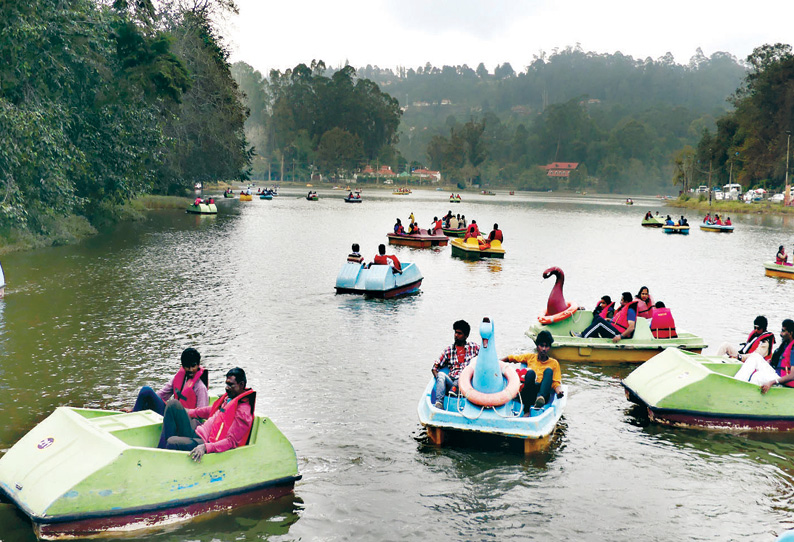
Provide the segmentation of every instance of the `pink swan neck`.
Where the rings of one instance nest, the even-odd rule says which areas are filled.
[[[562,312],[567,309],[568,305],[565,300],[563,292],[564,278],[564,273],[559,267],[553,267],[543,271],[543,277],[547,278],[553,275],[556,275],[556,281],[548,298],[546,315],[552,315]]]

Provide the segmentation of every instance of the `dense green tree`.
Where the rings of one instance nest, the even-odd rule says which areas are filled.
[[[362,142],[359,137],[340,128],[336,127],[328,131],[321,137],[317,152],[317,165],[321,173],[334,176],[340,176],[344,178],[358,166],[364,153]]]

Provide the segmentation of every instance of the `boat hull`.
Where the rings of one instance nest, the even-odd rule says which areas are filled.
[[[794,429],[794,393],[784,387],[775,386],[765,394],[761,395],[759,386],[733,377],[742,365],[738,362],[717,357],[704,356],[669,348],[633,371],[622,383],[628,399],[646,408],[650,419],[661,424],[707,428],[764,431],[789,431]]]
[[[402,264],[402,274],[393,273],[391,266],[381,265],[372,265],[367,268],[362,264],[357,264],[348,262],[343,265],[337,277],[335,288],[338,294],[356,294],[379,298],[392,298],[410,294],[417,292],[421,285],[423,277],[415,263],[407,262]]]
[[[217,208],[215,204],[203,204],[198,205],[192,204],[187,208],[186,212],[192,214],[217,214]]]
[[[415,248],[427,248],[435,246],[446,247],[450,239],[445,235],[430,235],[426,229],[420,229],[420,234],[406,235],[390,233],[387,235],[390,245],[394,245],[407,246]]]
[[[680,332],[678,337],[669,339],[655,339],[651,333],[648,319],[637,318],[635,332],[632,338],[613,343],[611,339],[603,338],[582,338],[570,336],[570,331],[581,332],[592,322],[592,311],[577,311],[572,317],[549,325],[533,324],[525,334],[534,340],[541,331],[548,330],[555,339],[549,354],[560,361],[580,363],[642,363],[669,347],[679,348],[698,353],[707,347],[702,338],[690,333]]]
[[[453,238],[463,238],[468,228],[442,228],[443,233],[448,237]]]
[[[642,222],[642,226],[647,227],[659,228],[663,227],[664,224],[662,220],[655,218],[650,218],[652,219],[643,220]]]
[[[688,226],[666,226],[662,226],[663,232],[667,234],[675,234],[688,235],[690,227]]]
[[[567,386],[563,385],[564,395],[558,399],[554,393],[550,402],[541,409],[531,409],[531,415],[527,417],[522,416],[522,406],[517,397],[506,404],[498,407],[483,407],[473,404],[461,396],[445,396],[443,409],[435,408],[435,379],[431,378],[418,404],[418,412],[420,423],[426,428],[429,439],[436,445],[443,445],[449,432],[464,433],[473,438],[491,436],[521,440],[527,453],[540,450],[547,446],[563,414],[567,401]],[[526,365],[515,365],[524,369]]]
[[[251,195],[242,194],[239,196],[239,200],[242,201],[253,201],[253,196]]]
[[[362,202],[362,198],[351,198],[345,197],[344,200],[347,203],[360,203]]]
[[[773,262],[764,262],[765,271],[765,275],[771,277],[790,279],[794,279],[794,266],[789,266],[776,264]]]
[[[505,256],[505,251],[502,247],[500,242],[496,241],[492,242],[491,247],[480,251],[478,240],[474,238],[470,238],[466,240],[456,238],[451,240],[452,256],[467,259],[502,258]]]
[[[700,229],[707,232],[727,233],[731,233],[735,230],[733,225],[728,226],[724,225],[719,225],[701,224]]]
[[[195,515],[213,509],[215,500],[227,507],[250,498],[260,498],[275,488],[277,494],[292,487],[299,478],[296,456],[291,444],[269,419],[255,416],[249,444],[222,453],[206,454],[200,463],[190,461],[187,452],[156,449],[163,417],[149,410],[132,413],[60,407],[23,437],[0,460],[0,491],[37,525],[37,530],[48,536],[62,531],[87,532],[96,527],[132,531],[166,522],[180,521],[180,517],[173,517],[175,508],[192,509]]]

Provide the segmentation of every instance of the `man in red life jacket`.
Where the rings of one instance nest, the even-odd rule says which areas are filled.
[[[480,234],[479,229],[477,225],[476,220],[472,220],[471,224],[468,227],[464,239],[465,240],[469,238],[477,238]]]
[[[380,244],[378,248],[379,254],[375,256],[371,265],[387,265],[391,264],[395,273],[401,273],[401,265],[398,259],[395,255],[385,255],[386,250],[384,244]]]
[[[430,229],[428,230],[428,234],[431,235],[435,235],[436,231],[442,229],[442,220],[439,220],[438,217],[434,216],[433,222]]]
[[[636,312],[637,300],[635,300],[630,292],[623,292],[621,304],[617,311],[611,320],[607,320],[599,316],[594,316],[593,321],[583,332],[579,333],[572,331],[570,332],[572,336],[585,338],[594,337],[612,338],[613,342],[617,343],[624,338],[631,338],[635,329],[637,314]]]
[[[207,372],[200,365],[201,354],[194,348],[186,348],[181,355],[181,368],[174,376],[169,383],[156,392],[150,386],[144,386],[139,392],[134,407],[121,409],[126,412],[135,412],[143,410],[151,410],[163,415],[166,406],[166,402],[173,397],[179,401],[186,408],[195,408],[208,406]]]
[[[780,335],[781,339],[781,344],[772,356],[769,365],[775,368],[778,376],[771,378],[766,382],[761,385],[761,392],[766,393],[773,385],[778,384],[784,385],[790,387],[794,387],[794,371],[791,370],[792,366],[792,347],[794,347],[794,322],[790,319],[785,319],[782,323],[782,327]],[[758,357],[752,355],[748,357],[747,363],[752,361],[753,357],[757,361]]]
[[[749,335],[745,343],[741,343],[738,348],[731,344],[726,342],[721,345],[716,355],[739,359],[739,356],[748,355],[755,352],[761,355],[764,359],[769,360],[772,356],[775,339],[773,333],[767,331],[768,322],[766,317],[760,315],[755,318],[753,329]]]
[[[163,418],[163,426],[158,448],[189,451],[191,458],[195,461],[199,462],[205,453],[220,453],[246,444],[253,424],[255,392],[246,386],[246,374],[241,368],[235,367],[226,373],[226,393],[210,406],[186,410],[179,402],[172,400],[168,402]],[[198,425],[198,419],[207,419],[204,423]]]
[[[499,240],[497,241],[503,242],[503,234],[501,230],[499,228],[497,223],[495,223],[493,227],[493,229],[490,233],[488,239],[488,241]]]

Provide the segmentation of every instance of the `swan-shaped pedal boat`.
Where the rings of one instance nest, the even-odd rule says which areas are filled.
[[[526,369],[526,365],[500,362],[497,356],[494,338],[494,325],[485,317],[480,326],[482,345],[477,359],[464,369],[459,378],[460,394],[444,396],[444,406],[442,410],[435,407],[435,379],[431,378],[419,402],[418,413],[421,424],[425,427],[430,440],[437,445],[443,445],[447,432],[462,432],[474,437],[485,434],[523,440],[525,454],[547,447],[563,413],[567,400],[567,387],[563,385],[564,396],[558,399],[553,392],[548,404],[539,409],[532,407],[528,417],[523,416],[523,406],[520,400],[517,367]]]
[[[156,449],[162,426],[162,416],[150,410],[129,413],[83,408],[60,407],[18,441],[0,460],[0,492],[30,518],[39,538],[68,538],[135,530],[184,521],[197,515],[282,496],[293,490],[294,482],[299,479],[295,449],[271,420],[255,415],[248,444],[220,453],[205,454],[200,463],[192,461],[188,452]]]
[[[391,265],[366,265],[362,263],[346,262],[342,267],[337,277],[335,287],[337,294],[363,294],[370,297],[387,298],[392,298],[413,293],[419,290],[423,277],[416,264],[411,262],[405,262],[401,263],[402,273],[395,273]]]

